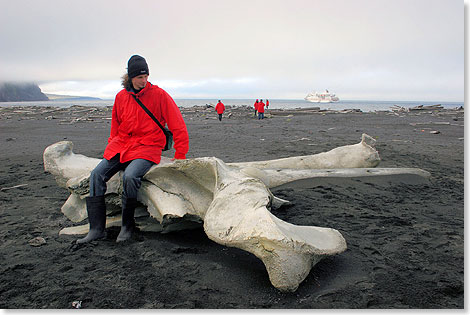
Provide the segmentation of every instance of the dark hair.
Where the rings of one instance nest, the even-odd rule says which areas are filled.
[[[123,87],[125,89],[129,91],[130,91],[132,86],[131,84],[131,80],[128,74],[126,73],[120,78],[122,79],[121,84]]]

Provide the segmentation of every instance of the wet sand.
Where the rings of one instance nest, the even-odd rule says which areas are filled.
[[[74,225],[59,210],[69,195],[66,190],[58,187],[52,175],[44,172],[42,154],[46,146],[65,139],[74,142],[74,152],[97,158],[101,157],[109,135],[111,108],[73,107],[67,109],[35,107],[0,107],[0,260],[0,309],[72,308],[73,301],[82,301],[82,308],[247,309],[349,309],[366,308],[391,309],[464,308],[464,110],[426,110],[407,112],[323,112],[312,110],[267,110],[267,120],[254,119],[251,108],[228,108],[221,123],[212,108],[197,107],[181,109],[191,137],[188,158],[215,156],[227,162],[253,161],[319,153],[344,145],[358,143],[363,132],[377,139],[376,147],[382,159],[380,167],[419,167],[431,173],[432,178],[425,180],[404,176],[380,178],[316,179],[300,181],[272,189],[274,195],[292,201],[290,206],[272,211],[278,218],[294,224],[330,227],[340,230],[349,245],[346,252],[323,260],[315,266],[295,293],[281,293],[272,286],[262,262],[253,255],[235,248],[227,248],[209,240],[202,229],[168,233],[140,233],[135,241],[124,244],[114,243],[120,228],[110,228],[107,239],[77,249],[70,244],[77,237],[57,235],[61,228]],[[28,241],[41,236],[47,243],[33,247]],[[174,150],[164,154],[171,157]]]

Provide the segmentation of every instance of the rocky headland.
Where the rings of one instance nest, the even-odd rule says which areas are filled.
[[[32,101],[48,101],[49,99],[41,90],[37,84],[33,83],[24,83],[4,82],[0,82],[0,102],[9,102]]]

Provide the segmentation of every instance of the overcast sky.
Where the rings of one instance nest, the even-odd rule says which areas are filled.
[[[132,54],[139,54],[146,58],[150,68],[150,81],[165,89],[175,98],[278,98],[301,99],[309,92],[328,89],[343,99],[449,101],[464,101],[464,2],[460,0],[173,0],[86,0],[74,1],[52,0],[35,1],[17,0],[0,0],[0,81],[34,81],[47,93],[93,96],[112,99],[120,89],[120,78],[126,71],[127,61]]]

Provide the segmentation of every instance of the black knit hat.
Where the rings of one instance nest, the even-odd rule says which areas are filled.
[[[145,74],[149,75],[149,69],[145,59],[142,57],[138,55],[132,55],[128,61],[128,74],[131,79],[137,76]]]

